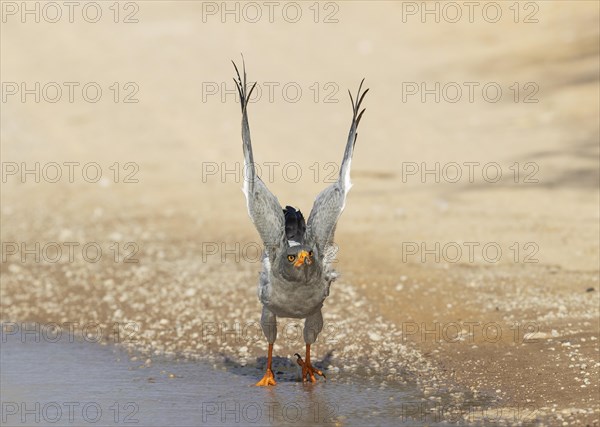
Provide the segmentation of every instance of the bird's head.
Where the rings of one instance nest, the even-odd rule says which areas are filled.
[[[315,251],[312,247],[305,245],[297,245],[293,246],[288,246],[283,252],[280,263],[282,275],[288,280],[293,281],[309,281],[319,273],[319,264],[316,256]]]

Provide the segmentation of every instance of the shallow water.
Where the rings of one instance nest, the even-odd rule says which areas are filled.
[[[32,342],[5,335],[1,347],[2,424],[7,425],[103,425],[135,424],[147,426],[172,425],[185,426],[282,425],[388,425],[406,423],[419,426],[424,420],[401,417],[416,409],[417,402],[423,402],[422,395],[414,385],[390,385],[383,389],[366,385],[366,380],[345,378],[343,374],[315,384],[303,384],[296,381],[298,368],[285,359],[276,359],[274,367],[279,384],[275,387],[259,388],[251,386],[260,375],[256,366],[246,367],[226,362],[216,365],[200,362],[155,359],[147,366],[142,358],[133,360],[127,352],[114,346],[79,342]]]

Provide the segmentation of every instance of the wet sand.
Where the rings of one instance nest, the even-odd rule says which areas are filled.
[[[459,407],[434,419],[407,419],[408,425],[453,421],[457,411],[462,422],[599,425],[599,332],[598,61],[598,5],[591,2],[540,2],[538,24],[517,24],[506,18],[496,24],[398,22],[401,5],[388,2],[340,4],[338,24],[315,24],[309,18],[296,24],[202,21],[201,5],[140,2],[139,23],[128,26],[111,22],[62,24],[8,22],[2,25],[2,81],[98,82],[105,91],[100,102],[20,102],[18,96],[1,104],[2,161],[27,164],[57,162],[98,163],[103,177],[93,184],[77,173],[72,184],[65,177],[57,183],[10,175],[2,185],[2,241],[28,245],[58,243],[63,255],[53,263],[54,247],[37,262],[34,255],[10,254],[3,245],[0,315],[9,340],[20,338],[26,321],[40,324],[41,343],[2,342],[2,394],[21,401],[47,401],[50,390],[62,386],[61,400],[95,397],[104,404],[120,386],[119,400],[139,399],[139,419],[159,425],[161,411],[187,425],[204,425],[197,404],[205,399],[247,402],[328,402],[340,405],[336,424],[387,425],[399,420],[398,402]],[[304,94],[298,102],[287,102],[280,93],[251,104],[250,119],[257,162],[279,162],[269,186],[283,204],[292,204],[308,214],[313,198],[326,184],[327,162],[340,162],[350,111],[345,88],[354,90],[363,76],[370,88],[352,167],[353,188],[337,230],[339,280],[333,285],[323,313],[327,325],[314,350],[327,373],[328,382],[302,388],[293,356],[304,348],[297,323],[282,319],[275,351],[279,384],[273,392],[249,387],[260,378],[267,346],[257,327],[261,311],[256,295],[258,238],[246,213],[239,172],[228,173],[240,165],[239,106],[229,94],[206,95],[206,83],[233,90],[231,63],[243,51],[252,81],[300,84]],[[499,82],[506,95],[500,102],[420,102],[418,95],[402,103],[402,82]],[[102,343],[48,343],[42,332],[52,321],[81,335],[86,325],[99,323]],[[408,176],[406,167],[436,165],[463,164],[463,178],[454,183],[418,173]],[[138,104],[114,103],[110,87],[114,82],[138,84]],[[493,184],[478,172],[470,183],[464,162],[500,165],[503,177]],[[537,103],[512,102],[511,84],[537,83]],[[314,102],[314,82],[324,92],[327,82],[338,84],[337,103]],[[90,241],[102,247],[100,259],[92,263],[80,249]],[[281,173],[287,161],[296,161],[303,174],[297,180]],[[495,262],[480,249],[490,242],[503,253]],[[437,243],[449,251],[426,256],[421,249],[435,248]],[[39,371],[40,354],[57,368]],[[78,378],[55,374],[72,366]],[[71,259],[64,243],[78,243]],[[416,254],[407,254],[407,243],[418,245]],[[458,260],[451,259],[457,246],[464,251]],[[466,244],[478,245],[471,260]],[[475,408],[499,409],[495,416]],[[22,360],[39,370],[24,371]],[[533,182],[524,182],[537,167]]]
[[[421,409],[428,403],[414,386],[379,388],[357,383],[350,376],[335,378],[326,383],[306,386],[295,380],[298,371],[292,366],[278,366],[279,376],[288,376],[274,389],[257,389],[248,384],[259,372],[253,367],[242,367],[233,363],[194,362],[171,358],[143,359],[113,347],[94,345],[83,341],[50,343],[16,339],[12,337],[3,344],[1,354],[3,363],[2,378],[4,425],[96,425],[135,424],[147,426],[176,425],[180,426],[215,425],[230,426],[252,424],[256,425],[287,424],[318,425],[394,424],[402,415],[410,424],[437,416],[435,412],[429,414]]]

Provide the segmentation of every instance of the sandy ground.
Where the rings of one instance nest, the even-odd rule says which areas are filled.
[[[2,26],[2,207],[1,320],[7,322],[73,323],[76,333],[92,321],[103,325],[102,341],[116,341],[149,358],[169,355],[252,368],[258,379],[266,345],[256,327],[261,311],[256,295],[258,237],[248,218],[241,190],[239,107],[234,98],[231,60],[244,53],[251,81],[258,80],[263,95],[249,107],[256,161],[264,167],[263,176],[282,204],[292,204],[306,213],[340,160],[351,115],[346,89],[355,90],[362,76],[370,89],[352,167],[353,187],[337,230],[339,278],[324,309],[326,325],[315,354],[330,376],[382,389],[397,384],[416,384],[430,406],[442,402],[501,408],[497,419],[505,423],[598,425],[599,421],[599,125],[599,8],[596,2],[553,2],[521,3],[518,24],[509,3],[501,2],[502,19],[492,24],[480,15],[455,23],[407,14],[406,4],[389,2],[321,3],[318,18],[309,3],[301,3],[303,15],[296,24],[280,14],[253,24],[234,15],[207,14],[207,3],[136,2],[138,9],[120,10],[119,21],[134,11],[137,23],[113,22],[114,10],[102,3],[103,18],[93,25],[80,16],[53,24],[9,14]],[[283,365],[303,348],[296,322],[283,320],[275,353]],[[98,102],[87,102],[80,89],[89,82],[103,90]],[[39,103],[32,94],[21,100],[22,81],[32,88],[40,81]],[[421,98],[420,83],[449,90]],[[457,103],[448,101],[457,85],[464,91]],[[55,174],[51,161],[59,164],[63,177],[51,183]],[[78,83],[69,103],[66,81]],[[37,161],[41,170],[21,177],[21,168],[33,169]],[[63,88],[62,98],[53,103],[55,84]],[[71,183],[66,162],[77,162]],[[498,86],[503,92],[497,103],[489,100]],[[103,250],[98,262],[91,262],[98,244]],[[96,181],[94,166],[82,169],[93,162],[102,169]],[[475,87],[473,102],[468,101],[468,85]],[[531,13],[539,22],[521,22]],[[469,412],[464,421],[482,421]],[[22,254],[22,244],[38,253]],[[457,164],[463,176],[454,180]]]

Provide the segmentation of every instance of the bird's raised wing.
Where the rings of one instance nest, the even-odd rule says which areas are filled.
[[[285,237],[285,221],[283,211],[277,199],[268,189],[261,179],[257,176],[253,156],[247,111],[247,107],[250,96],[256,84],[252,85],[248,93],[247,89],[245,65],[243,61],[243,80],[236,65],[232,60],[238,79],[233,78],[239,93],[242,111],[242,134],[244,158],[244,185],[243,190],[246,197],[248,212],[263,242],[267,248],[279,245]]]
[[[364,78],[360,84],[355,102],[353,97],[349,92],[353,110],[353,116],[350,130],[341,166],[338,180],[320,193],[316,198],[307,223],[307,241],[315,242],[321,254],[325,254],[327,246],[333,243],[333,239],[337,222],[345,206],[346,196],[352,185],[350,181],[350,173],[353,150],[357,137],[357,128],[365,109],[360,110],[361,103],[369,89],[361,93]]]

